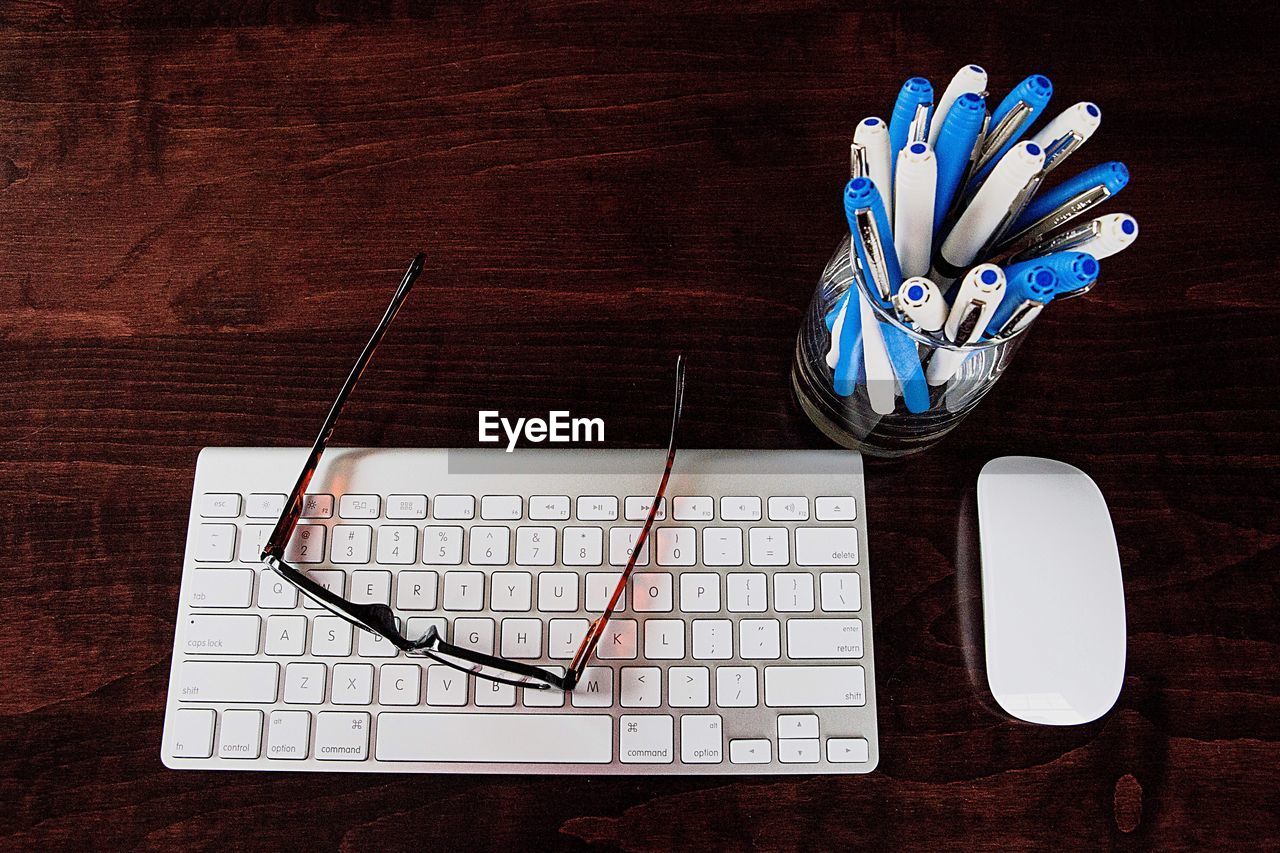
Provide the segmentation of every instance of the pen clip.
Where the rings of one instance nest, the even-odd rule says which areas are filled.
[[[869,161],[865,145],[855,142],[850,145],[850,173],[851,179],[855,179],[869,176]]]
[[[928,134],[928,113],[933,103],[922,103],[917,105],[912,120],[908,126],[907,143],[926,141]]]
[[[1069,199],[1053,211],[1012,236],[1007,242],[1018,244],[1017,260],[1034,254],[1041,254],[1038,244],[1042,242],[1047,234],[1101,203],[1111,196],[1110,190],[1102,183],[1083,191]]]
[[[1019,100],[1015,105],[990,131],[985,138],[979,160],[975,168],[975,172],[980,170],[1002,149],[1007,142],[1014,138],[1034,109],[1032,105],[1024,101]]]
[[[858,231],[855,236],[859,239],[865,253],[868,267],[865,271],[870,278],[882,302],[887,303],[892,295],[889,280],[887,264],[883,253],[884,245],[877,223],[871,209],[866,209],[855,212],[855,219]]]
[[[1012,337],[1031,323],[1044,308],[1044,303],[1029,299],[1024,301],[1016,308],[1008,319],[996,333],[996,339],[1006,339]]]
[[[964,308],[956,327],[956,333],[953,339],[953,344],[964,345],[970,343],[970,337],[976,329],[984,311],[987,303],[985,299],[971,298],[969,302]]]
[[[1077,131],[1072,130],[1044,146],[1045,156],[1045,164],[1042,171],[1046,174],[1059,165],[1084,142],[1084,136]]]
[[[1086,223],[1053,236],[1034,245],[1015,256],[1014,261],[1020,261],[1056,252],[1070,250],[1074,247],[1101,235],[1101,225],[1092,220]]]

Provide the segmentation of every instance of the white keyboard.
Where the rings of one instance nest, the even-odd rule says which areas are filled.
[[[304,462],[304,449],[207,448],[197,461],[161,758],[169,768],[340,771],[608,774],[795,774],[871,772],[879,760],[861,457],[850,451],[680,451],[660,516],[624,599],[581,682],[573,692],[526,690],[478,679],[423,658],[407,658],[381,639],[321,610],[259,562],[259,553]],[[612,591],[661,474],[663,451],[329,449],[315,478],[287,558],[319,582],[355,601],[388,603],[412,638],[434,624],[454,643],[534,664],[563,667]]]

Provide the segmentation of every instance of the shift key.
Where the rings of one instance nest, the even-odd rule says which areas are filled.
[[[249,662],[183,661],[180,667],[178,696],[180,701],[270,703],[276,700],[280,665],[274,662]]]
[[[861,706],[866,704],[865,670],[859,665],[814,666],[770,666],[765,668],[765,704],[770,707],[830,707]]]

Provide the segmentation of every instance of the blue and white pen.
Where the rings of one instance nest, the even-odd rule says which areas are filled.
[[[899,152],[911,141],[923,141],[927,138],[929,122],[933,103],[933,90],[929,81],[921,77],[912,77],[903,84],[896,101],[889,126],[890,151],[893,163],[896,163]]]
[[[1122,190],[1128,184],[1129,172],[1122,162],[1112,161],[1091,168],[1048,190],[1032,200],[1009,228],[1004,244],[1020,252],[1022,247],[1037,243],[1047,234],[1095,207]]]
[[[1100,273],[1100,263],[1090,254],[1079,251],[1060,251],[1015,265],[1011,269],[1027,264],[1038,264],[1050,269],[1056,277],[1054,298],[1065,299],[1083,295],[1093,288]]]
[[[1000,267],[985,263],[974,267],[966,274],[960,285],[944,326],[944,334],[953,344],[963,347],[980,340],[997,308],[1002,301],[1006,287],[1005,277]],[[928,368],[927,383],[934,386],[946,384],[969,355],[968,350],[938,348],[934,352]]]
[[[1018,84],[992,112],[988,131],[984,139],[982,150],[975,167],[975,181],[981,181],[1012,146],[1044,109],[1052,96],[1052,85],[1047,77],[1037,74],[1028,77]]]
[[[995,336],[1009,336],[1031,323],[1044,307],[1055,297],[1057,277],[1049,266],[1034,261],[1011,266],[1005,269],[1006,287],[1004,296],[985,327],[985,334]]]
[[[928,135],[926,140],[936,151],[943,123],[955,102],[963,95],[970,94],[984,99],[988,79],[986,70],[977,65],[971,64],[963,67],[956,73],[940,97],[935,102],[933,113],[936,120],[931,120]]]
[[[926,277],[912,277],[904,281],[898,292],[895,302],[899,312],[923,331],[932,333],[940,331],[946,323],[949,307],[937,286]]]
[[[1046,162],[1043,170],[1046,174],[1061,163],[1091,137],[1100,125],[1101,113],[1097,105],[1090,102],[1080,102],[1065,110],[1052,120],[1030,139],[1046,150]]]
[[[910,143],[899,153],[894,181],[895,193],[893,228],[897,256],[903,277],[922,276],[929,272],[932,253],[933,223],[937,177],[937,163],[933,151],[926,142],[915,141]]]
[[[1015,257],[1017,261],[1046,254],[1069,250],[1088,253],[1099,261],[1124,250],[1137,239],[1139,229],[1136,219],[1124,212],[1098,217],[1085,224],[1048,238]]]
[[[950,210],[965,175],[969,168],[975,148],[985,117],[985,101],[979,94],[966,93],[957,98],[942,120],[932,123],[939,131],[935,148],[935,156],[937,160],[937,186],[935,196],[934,221],[934,235],[939,235],[945,217]]]
[[[893,242],[893,235],[878,192],[872,182],[865,178],[858,178],[848,183],[844,199],[846,215],[851,229],[852,244],[864,274],[869,280],[867,288],[885,310],[891,308],[891,298],[901,285],[902,277]],[[929,409],[929,397],[915,342],[893,325],[876,322],[882,335],[884,347],[907,408],[913,413],[921,413]],[[869,391],[876,378],[872,376],[873,362],[869,357],[866,364]],[[863,339],[868,339],[865,322],[868,315],[864,310]],[[844,356],[846,333],[842,338],[842,363]]]
[[[888,127],[884,121],[877,117],[868,117],[859,122],[854,134],[854,144],[862,147],[862,159],[865,163],[865,174],[851,175],[851,177],[868,177],[875,185],[886,205],[886,211],[891,217],[893,190],[892,184],[894,161],[891,149]]]

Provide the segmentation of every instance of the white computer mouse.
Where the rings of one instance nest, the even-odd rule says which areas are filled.
[[[989,685],[998,704],[1015,718],[1050,725],[1083,724],[1099,718],[1114,705],[1123,684],[1126,653],[1126,621],[1122,580],[1117,544],[1107,505],[1097,485],[1083,471],[1062,462],[1034,457],[1013,456],[994,459],[983,467],[977,485],[986,666]]]

